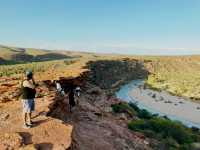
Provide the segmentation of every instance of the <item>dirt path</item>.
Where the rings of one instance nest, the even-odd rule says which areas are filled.
[[[69,124],[65,124],[61,121],[53,118],[47,117],[45,116],[48,110],[48,106],[51,102],[51,98],[39,98],[41,99],[36,99],[36,111],[33,115],[33,120],[35,123],[34,127],[30,129],[24,129],[22,128],[21,107],[21,102],[19,101],[9,102],[4,104],[0,104],[0,110],[1,108],[0,117],[0,134],[2,135],[6,133],[19,133],[19,135],[23,137],[23,144],[26,145],[32,144],[36,145],[37,148],[46,150],[50,149],[51,150],[53,149],[60,150],[69,148],[71,144],[71,136],[73,128],[73,126]],[[3,150],[1,147],[1,141],[0,144],[0,149]],[[53,98],[53,94],[52,92],[52,96]]]

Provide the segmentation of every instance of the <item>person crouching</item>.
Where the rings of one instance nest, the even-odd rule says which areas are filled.
[[[58,82],[60,81],[55,81],[56,87],[57,92],[62,96],[65,96],[65,92],[60,83]]]

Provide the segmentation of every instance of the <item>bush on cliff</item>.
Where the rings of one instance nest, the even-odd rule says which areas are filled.
[[[130,102],[128,105],[132,108],[137,112],[137,116],[142,119],[150,119],[154,117],[155,116],[151,114],[151,113],[144,109],[139,109],[139,106],[138,108],[137,104]]]
[[[139,120],[130,121],[128,124],[128,128],[132,130],[144,133],[147,137],[153,138],[158,140],[159,144],[156,147],[156,149],[171,150],[179,149],[184,150],[190,150],[191,144],[195,142],[200,142],[200,135],[198,131],[193,131],[192,129],[188,128],[182,124],[182,123],[161,117],[152,114],[146,110],[142,109],[139,108],[136,103],[132,103],[120,102],[122,103],[112,105],[113,111],[116,113],[133,112],[135,112],[131,114],[137,116]]]
[[[113,110],[113,112],[118,113],[126,113],[133,117],[133,116],[137,115],[136,114],[135,110],[126,103],[124,102],[120,102],[122,103],[114,104],[111,106]]]
[[[183,147],[187,147],[188,144],[188,147],[191,143],[200,141],[199,140],[199,135],[197,132],[196,134],[190,129],[181,124],[181,123],[173,121],[159,117],[154,117],[154,118],[146,120],[142,119],[137,121],[133,121],[129,122],[128,127],[130,129],[136,131],[142,132],[147,136],[153,137],[159,139],[157,140],[162,140],[169,144],[170,143],[174,146],[178,145],[174,143],[176,143],[180,144]],[[174,141],[176,142],[171,142]],[[169,140],[170,138],[170,142]]]

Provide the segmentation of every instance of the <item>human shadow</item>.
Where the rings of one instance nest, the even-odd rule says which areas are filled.
[[[34,119],[40,116],[46,116],[47,112],[46,111],[42,111],[40,112],[31,118]]]
[[[46,118],[48,119],[43,119],[35,121],[34,120],[33,127],[34,127],[38,126],[51,120],[49,119],[51,118]]]
[[[38,143],[40,144],[36,144],[37,149],[40,150],[53,150],[53,144],[51,143]]]
[[[26,132],[18,132],[19,134],[23,139],[25,145],[32,144],[33,143],[32,140],[32,135],[30,133]]]

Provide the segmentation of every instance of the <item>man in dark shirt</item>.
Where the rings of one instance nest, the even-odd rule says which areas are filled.
[[[31,128],[32,124],[31,118],[31,114],[35,109],[35,101],[34,101],[36,93],[35,84],[34,78],[33,77],[33,73],[30,71],[26,71],[26,75],[25,80],[22,81],[22,98],[23,114],[23,119],[24,123],[23,127],[27,129],[30,128]]]
[[[74,90],[72,86],[69,92],[69,96],[68,94],[69,98],[69,106],[70,112],[72,112],[72,108],[76,105],[74,95],[75,97],[74,92]]]

